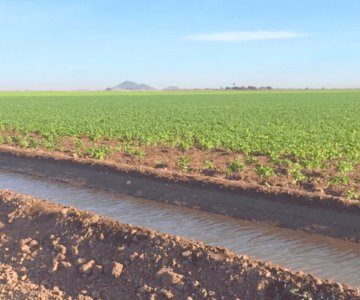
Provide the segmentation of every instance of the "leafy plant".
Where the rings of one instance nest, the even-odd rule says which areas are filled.
[[[257,160],[254,156],[250,155],[247,155],[245,159],[245,162],[248,164],[252,164],[257,162]]]
[[[244,165],[240,159],[239,158],[235,158],[229,163],[227,165],[226,169],[228,173],[233,173],[242,171],[244,169]]]
[[[112,151],[110,147],[102,146],[100,147],[91,147],[86,149],[86,154],[90,156],[92,158],[101,160],[105,159],[106,155],[110,154]]]
[[[31,148],[36,148],[38,147],[38,143],[36,139],[34,138],[29,138],[29,140],[28,147]]]
[[[204,169],[207,170],[215,170],[215,168],[214,163],[210,160],[205,160],[203,161]]]
[[[358,193],[352,188],[348,190],[347,193],[347,198],[354,200],[360,199],[360,197]]]
[[[275,173],[272,167],[268,166],[260,165],[258,168],[258,174],[259,174],[261,178],[269,178],[275,175]]]
[[[339,161],[337,166],[337,170],[340,172],[346,173],[351,172],[354,168],[354,166],[352,162],[346,161]]]
[[[176,164],[182,171],[187,172],[191,171],[191,169],[189,165],[191,161],[191,158],[188,156],[181,156],[176,160]]]
[[[306,178],[306,177],[302,172],[302,168],[300,164],[298,163],[294,163],[289,171],[289,172],[292,176],[296,182],[303,182]]]
[[[331,178],[330,179],[330,183],[334,185],[349,185],[350,181],[349,177],[346,175],[337,175],[339,176],[335,176]]]
[[[140,149],[130,145],[126,145],[124,148],[124,152],[128,155],[133,156],[137,156],[141,158],[144,158],[145,156],[145,152],[141,150]]]

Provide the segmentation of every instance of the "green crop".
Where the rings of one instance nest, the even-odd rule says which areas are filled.
[[[215,168],[214,163],[210,160],[204,160],[203,163],[204,169],[207,170],[215,170]]]
[[[0,93],[0,127],[2,131],[13,130],[28,133],[37,133],[47,138],[48,143],[53,138],[68,136],[75,137],[88,137],[93,141],[103,138],[138,142],[145,145],[152,144],[166,144],[186,150],[195,147],[210,150],[223,148],[230,151],[238,151],[250,155],[265,154],[275,159],[287,155],[292,155],[307,162],[307,168],[317,167],[319,161],[343,158],[352,163],[360,160],[360,91],[334,91],[332,92],[262,92],[252,93],[217,92],[209,93],[117,93]],[[313,167],[311,161],[315,162]]]
[[[187,156],[182,156],[177,159],[176,164],[181,170],[185,172],[189,172],[191,169],[189,165],[191,161],[191,158]]]
[[[12,144],[25,148],[45,148],[49,150],[61,150],[66,141],[72,145],[74,152],[101,159],[105,158],[109,151],[98,147],[102,145],[116,145],[128,155],[145,158],[147,146],[173,147],[179,149],[187,158],[189,150],[196,148],[205,152],[218,151],[238,155],[244,159],[238,167],[235,162],[217,168],[235,172],[241,170],[244,166],[257,168],[257,172],[260,177],[267,178],[278,175],[278,170],[285,168],[293,180],[300,183],[307,179],[307,173],[326,172],[330,184],[345,185],[358,184],[356,178],[360,163],[360,91],[349,91],[286,91],[256,92],[145,92],[141,93],[101,92],[52,92],[0,93],[0,144]],[[179,161],[178,166],[186,172],[190,171],[189,163]]]
[[[99,147],[91,147],[87,149],[86,150],[86,154],[93,158],[101,160],[105,159],[106,155],[110,154],[112,151],[113,150],[109,147],[103,146]]]
[[[124,149],[125,154],[129,155],[130,156],[137,156],[144,159],[145,155],[144,151],[143,151],[139,149],[134,146],[128,145],[126,145]]]
[[[339,161],[337,167],[338,171],[345,173],[351,172],[354,168],[354,166],[352,162],[343,161]]]
[[[234,160],[230,162],[227,166],[227,172],[231,173],[238,172],[242,171],[244,169],[244,165],[239,158],[235,158]]]
[[[258,168],[258,174],[259,174],[261,178],[269,178],[275,175],[273,168],[271,166],[267,166],[261,165]]]
[[[349,189],[347,192],[347,198],[354,200],[356,200],[360,199],[360,197],[358,193],[353,189]]]
[[[336,185],[349,185],[350,181],[349,177],[345,175],[340,175],[342,176],[338,175],[340,176],[335,176],[331,178],[330,179],[330,183]]]

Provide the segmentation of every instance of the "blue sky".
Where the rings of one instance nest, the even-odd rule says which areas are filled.
[[[307,87],[315,88],[326,87],[331,88],[360,87],[360,0],[334,1],[313,0],[289,1],[275,0],[269,1],[195,0],[91,1],[68,0],[56,1],[34,0],[0,0],[0,90],[23,89],[100,89],[117,84],[125,80],[131,80],[152,85],[158,88],[174,85],[189,88],[217,87],[230,85],[234,82],[238,85],[267,85],[290,88]]]

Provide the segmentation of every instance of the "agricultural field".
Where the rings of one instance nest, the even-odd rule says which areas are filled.
[[[90,158],[177,172],[251,183],[268,186],[276,186],[345,197],[360,200],[360,91],[305,91],[225,92],[91,92],[18,92],[0,93],[0,145],[60,152],[79,158]]]

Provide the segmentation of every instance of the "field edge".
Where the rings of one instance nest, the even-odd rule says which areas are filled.
[[[167,203],[195,208],[254,221],[264,221],[278,226],[326,235],[356,242],[360,242],[360,205],[359,201],[354,201],[341,198],[310,193],[304,193],[292,190],[283,190],[271,187],[266,189],[262,186],[250,185],[242,185],[215,179],[209,180],[203,180],[208,178],[141,167],[136,167],[91,159],[83,159],[75,158],[59,153],[41,151],[37,152],[31,150],[0,146],[0,168],[75,184],[98,188],[150,199]],[[73,175],[66,175],[71,168]],[[76,182],[76,177],[81,179]],[[77,176],[73,172],[79,172]]]

